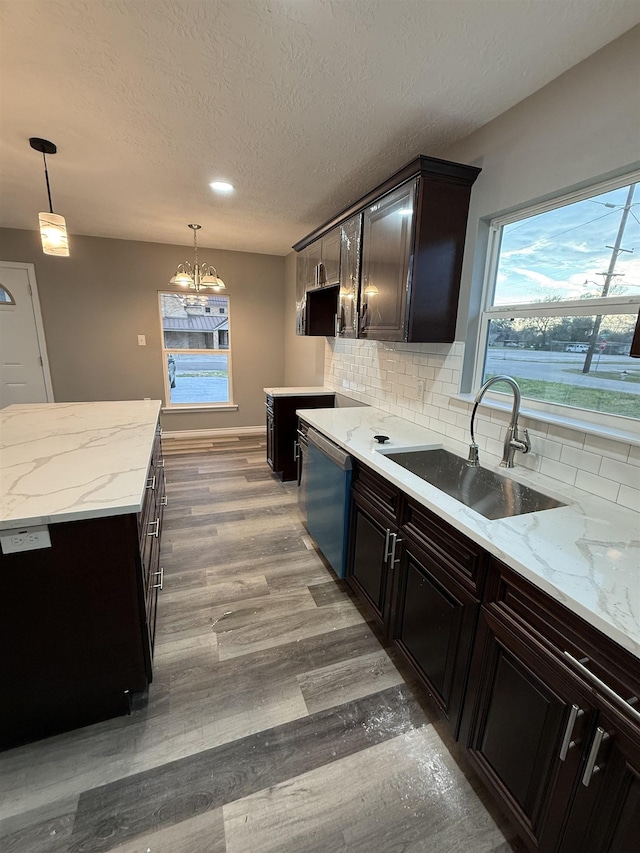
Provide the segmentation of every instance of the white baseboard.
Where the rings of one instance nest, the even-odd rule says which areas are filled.
[[[266,425],[255,426],[191,430],[183,430],[169,431],[163,429],[162,434],[163,440],[180,439],[202,439],[229,436],[246,436],[257,435],[264,436],[266,433]]]

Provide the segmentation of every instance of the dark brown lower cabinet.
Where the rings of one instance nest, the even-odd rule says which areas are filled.
[[[397,529],[386,517],[359,495],[354,493],[352,499],[350,542],[351,548],[347,579],[350,584],[369,607],[378,624],[386,630],[391,608],[392,578],[390,564],[390,543],[397,540]]]
[[[297,421],[296,410],[306,408],[325,408],[334,406],[335,395],[332,391],[313,395],[266,395],[266,454],[267,462],[274,472],[284,481],[297,479]]]
[[[522,835],[534,849],[554,851],[559,841],[565,814],[581,763],[581,749],[577,746],[584,742],[595,721],[594,711],[585,709],[585,694],[567,675],[566,669],[531,638],[505,627],[483,608],[476,640],[477,681],[473,721],[467,745],[470,755],[481,775],[518,824]],[[574,745],[563,752],[564,736],[567,732]],[[583,711],[573,719],[572,710],[574,706]]]
[[[640,748],[639,729],[612,708],[607,710],[600,707],[593,734],[589,742],[585,765],[578,784],[558,853],[603,853],[627,853],[640,849]],[[589,765],[589,757],[593,757],[593,766]]]
[[[627,712],[611,707],[605,695],[578,676],[532,634],[482,608],[470,694],[474,698],[471,725],[466,745],[477,770],[515,822],[531,848],[546,853],[630,853],[640,847],[640,727]]]
[[[477,599],[459,584],[428,554],[415,547],[410,541],[404,540],[397,570],[397,604],[392,637],[417,674],[431,692],[455,734],[457,730],[479,603]]]
[[[435,700],[455,733],[458,728],[479,602],[476,591],[478,549],[447,525],[438,522],[426,511],[407,501],[369,470],[359,465],[352,494],[350,552],[347,579],[385,633],[397,646]]]
[[[640,668],[638,659],[513,570],[493,558],[449,524],[360,463],[354,473],[347,580],[435,700],[480,775],[529,848],[540,853],[634,853],[640,850]]]

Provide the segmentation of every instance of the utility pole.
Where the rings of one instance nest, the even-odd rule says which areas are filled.
[[[612,248],[612,253],[607,273],[605,275],[601,296],[604,297],[608,295],[611,282],[614,277],[615,268],[619,253],[632,250],[621,249],[621,244],[630,210],[635,189],[635,184],[631,184],[623,210],[614,246],[607,248]],[[582,371],[583,375],[589,373],[602,319],[602,315],[598,315],[595,319],[593,330],[589,342],[589,348],[586,355]]]

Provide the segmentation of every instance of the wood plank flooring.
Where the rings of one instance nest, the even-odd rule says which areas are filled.
[[[498,853],[523,849],[505,827],[467,766],[460,770],[449,750],[457,751],[394,651],[383,648],[345,584],[335,578],[313,546],[298,514],[295,484],[282,484],[266,466],[264,442],[256,437],[170,442],[165,448],[168,503],[161,545],[165,582],[159,599],[154,675],[147,702],[137,702],[133,714],[0,753],[0,849],[5,853],[402,853]]]

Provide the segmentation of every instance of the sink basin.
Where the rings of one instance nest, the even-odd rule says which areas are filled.
[[[567,505],[516,481],[480,467],[475,468],[467,465],[466,460],[443,449],[433,449],[383,453],[386,457],[487,518],[496,519],[560,507]]]

